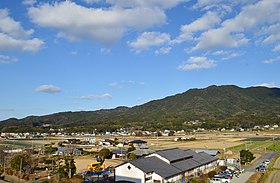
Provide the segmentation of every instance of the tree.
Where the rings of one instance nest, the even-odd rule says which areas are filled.
[[[27,154],[17,154],[19,155],[15,155],[10,161],[10,165],[11,169],[19,172],[20,170],[20,174],[23,173],[23,175],[29,174],[32,173],[36,165],[33,162],[32,158]]]
[[[255,159],[255,158],[252,153],[248,150],[241,150],[240,152],[240,156],[241,164],[246,164],[250,162],[254,159]]]
[[[137,158],[136,154],[133,153],[129,153],[128,157],[130,160],[137,159]]]
[[[175,132],[176,131],[171,130],[168,134],[168,136],[174,136]]]
[[[55,173],[58,177],[59,181],[62,178],[72,178],[72,177],[76,172],[76,168],[75,163],[73,158],[66,157],[63,159],[59,159],[57,162],[56,160],[58,168],[56,168]]]
[[[132,143],[128,148],[127,152],[130,152],[135,150],[136,149]]]
[[[58,149],[57,147],[48,146],[44,148],[45,154],[51,154],[55,153]]]
[[[72,177],[76,172],[76,167],[74,161],[74,159],[70,158],[65,158],[65,167],[64,167],[67,174],[69,178],[73,178]]]
[[[106,148],[104,148],[100,150],[98,154],[99,154],[100,157],[103,157],[103,159],[108,158],[110,158],[110,150]]]

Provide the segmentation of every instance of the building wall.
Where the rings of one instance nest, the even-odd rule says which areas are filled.
[[[115,172],[115,182],[120,181],[130,181],[136,183],[145,183],[145,176],[144,172],[139,169],[130,163],[126,163],[120,166],[116,167]],[[129,168],[130,166],[130,170]]]
[[[183,175],[178,175],[176,176],[175,176],[165,180],[164,183],[170,183],[168,182],[177,183],[181,183],[182,179],[183,179]]]

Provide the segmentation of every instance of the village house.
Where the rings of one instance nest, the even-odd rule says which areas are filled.
[[[71,155],[76,156],[80,156],[84,153],[83,152],[82,148],[65,148],[61,147],[63,148],[58,148],[54,155],[69,155],[67,156]]]
[[[128,142],[129,145],[132,145],[136,148],[143,149],[148,148],[147,143],[148,142],[138,139],[137,140],[133,140]]]
[[[157,182],[155,183],[178,182],[182,182],[183,180],[187,180],[191,177],[195,177],[209,172],[213,170],[217,167],[217,162],[218,158],[211,156],[204,152],[197,153],[194,151],[189,149],[187,150],[183,150],[176,148],[160,150],[153,153],[143,158],[136,159],[125,163],[120,165],[115,168],[115,182],[123,182],[146,183],[150,183]]]

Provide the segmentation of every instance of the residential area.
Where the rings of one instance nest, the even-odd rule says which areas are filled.
[[[260,172],[264,174],[268,167],[269,163],[255,165],[265,154],[278,151],[279,145],[279,138],[278,131],[274,129],[268,129],[237,132],[228,131],[196,132],[189,133],[182,130],[178,131],[166,130],[157,132],[139,131],[132,133],[120,128],[117,132],[100,134],[92,133],[78,133],[66,134],[59,132],[59,134],[47,133],[26,134],[8,133],[1,133],[1,162],[2,181],[9,182],[19,180],[26,182],[61,182],[65,181],[84,182],[129,182],[144,183],[157,182],[161,183],[168,182],[233,182],[242,178],[243,174],[247,176],[248,172],[246,172],[247,167],[254,166],[254,170],[250,174],[251,176],[255,172]],[[273,156],[266,160],[267,162],[272,160]],[[11,162],[15,162],[14,167],[11,167]],[[17,156],[17,161],[13,159]]]

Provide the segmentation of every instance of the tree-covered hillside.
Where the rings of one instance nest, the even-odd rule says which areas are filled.
[[[30,116],[23,119],[10,119],[0,122],[0,127],[1,131],[36,131],[44,129],[43,124],[51,124],[52,128],[59,128],[61,127],[79,131],[79,130],[88,131],[93,129],[104,130],[113,130],[122,127],[126,127],[141,126],[145,129],[188,129],[193,127],[188,125],[188,121],[195,120],[206,122],[199,124],[199,127],[209,128],[226,127],[251,127],[257,124],[280,124],[280,88],[275,88],[257,87],[243,88],[231,86],[211,86],[204,89],[191,89],[183,93],[172,96],[159,100],[151,101],[142,105],[130,108],[126,107],[120,107],[113,109],[93,111],[75,112],[65,112],[42,116]]]

